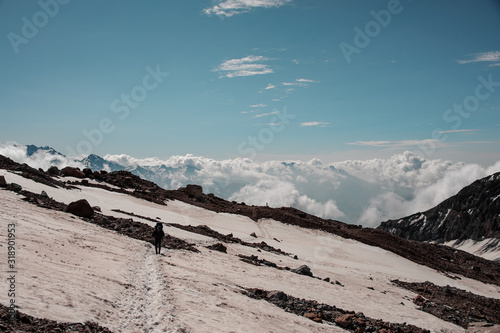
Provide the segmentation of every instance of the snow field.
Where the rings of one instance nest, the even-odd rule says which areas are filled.
[[[117,332],[305,332],[343,331],[337,327],[316,323],[286,312],[264,301],[254,300],[240,294],[241,287],[279,290],[296,297],[311,299],[387,321],[413,324],[437,332],[460,332],[461,328],[418,310],[411,300],[415,294],[391,285],[390,279],[419,282],[430,281],[439,285],[450,285],[489,297],[500,298],[500,287],[468,279],[454,280],[429,268],[414,263],[385,250],[315,230],[308,230],[271,220],[262,220],[257,223],[243,216],[216,213],[176,201],[169,201],[166,206],[157,205],[126,195],[83,186],[80,190],[55,189],[23,178],[13,173],[0,170],[8,182],[15,182],[32,192],[39,193],[43,190],[56,200],[66,203],[84,198],[92,205],[100,206],[104,214],[125,218],[131,217],[110,210],[119,209],[152,218],[160,217],[161,221],[195,225],[205,225],[224,234],[230,233],[247,241],[264,242],[298,256],[298,260],[235,244],[228,244],[228,255],[202,247],[216,242],[211,238],[170,227],[164,230],[177,237],[196,243],[202,253],[164,249],[165,256],[156,256],[150,244],[125,237],[85,222],[69,214],[43,209],[22,201],[20,196],[8,191],[0,191],[0,199],[4,203],[0,212],[1,224],[13,221],[17,224],[19,281],[18,302],[22,311],[35,316],[70,322],[93,320]],[[280,265],[295,268],[303,264],[310,266],[315,276],[340,281],[345,287],[269,267],[250,265],[239,260],[237,254],[256,255]],[[8,295],[1,293],[0,302],[6,304]],[[0,237],[6,237],[5,225],[0,231]],[[153,222],[133,217],[152,226]],[[253,231],[258,235],[258,239],[249,236]]]

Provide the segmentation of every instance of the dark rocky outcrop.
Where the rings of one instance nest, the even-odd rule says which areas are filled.
[[[66,209],[66,212],[71,213],[77,216],[89,218],[94,214],[94,210],[93,209],[90,205],[87,200],[83,199],[76,201],[69,204]]]
[[[500,239],[500,172],[476,181],[464,188],[457,194],[445,200],[435,207],[425,212],[417,213],[400,219],[383,222],[377,229],[389,232],[402,238],[426,242],[432,241],[440,243],[455,240],[461,241],[469,239],[476,241],[480,241],[486,238],[493,238]]]

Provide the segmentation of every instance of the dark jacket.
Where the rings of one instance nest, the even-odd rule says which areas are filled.
[[[152,234],[152,236],[156,239],[161,239],[163,238],[165,234],[163,230],[158,228],[155,228]]]

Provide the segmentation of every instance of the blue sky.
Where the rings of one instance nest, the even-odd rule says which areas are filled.
[[[0,0],[0,113],[0,142],[14,141],[24,144],[50,145],[63,153],[127,154],[139,157],[193,154],[218,159],[249,157],[259,160],[320,158],[327,162],[390,156],[408,149],[429,158],[441,158],[488,165],[500,160],[500,6],[499,1],[311,1],[289,0],[93,1],[59,0],[22,1]]]

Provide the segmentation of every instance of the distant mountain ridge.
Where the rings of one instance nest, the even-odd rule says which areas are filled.
[[[459,193],[445,200],[441,203],[428,211],[414,214],[400,219],[383,222],[378,228],[406,239],[428,242],[447,243],[459,248],[467,241],[471,241],[475,244],[481,243],[478,250],[484,253],[497,250],[499,254],[497,260],[500,259],[500,172],[476,181],[462,189]]]

